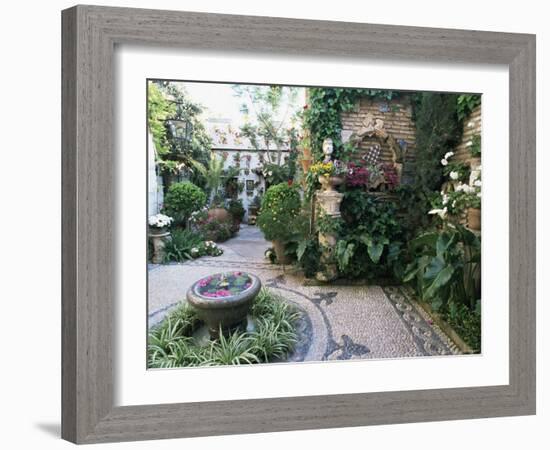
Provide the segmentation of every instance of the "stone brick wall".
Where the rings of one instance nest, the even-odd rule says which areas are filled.
[[[388,101],[366,97],[362,98],[357,102],[354,110],[342,114],[342,123],[343,127],[342,138],[345,143],[351,134],[359,130],[363,121],[368,113],[372,114],[375,119],[382,119],[384,122],[384,129],[398,141],[403,140],[407,146],[407,156],[405,160],[405,166],[407,166],[407,162],[414,160],[414,152],[416,140],[414,122],[412,119],[412,108],[410,98],[411,97],[405,94],[395,99]],[[382,144],[380,158],[381,162],[391,162],[391,153],[388,146]],[[376,138],[369,138],[364,140],[360,148],[366,152],[374,144],[380,144]]]
[[[461,141],[454,151],[455,153],[451,160],[464,162],[470,164],[472,160],[469,149],[469,143],[471,143],[473,135],[481,135],[482,131],[481,105],[478,105],[464,121],[463,135]],[[477,161],[473,162],[477,164]]]

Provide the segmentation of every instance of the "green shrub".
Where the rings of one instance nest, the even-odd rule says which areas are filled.
[[[235,365],[268,362],[284,359],[294,348],[297,341],[295,326],[300,314],[280,297],[263,288],[254,301],[251,312],[256,319],[256,329],[252,332],[238,330],[229,336],[220,335],[219,339],[210,342],[205,346],[199,346],[192,337],[193,333],[201,324],[193,308],[186,304],[181,305],[172,312],[158,325],[150,331],[148,343],[148,368],[163,368],[189,366]]]
[[[238,199],[232,199],[231,201],[230,199],[228,206],[228,210],[232,216],[235,221],[242,222],[243,219],[245,214],[245,209],[243,205],[242,200]]]
[[[261,207],[257,221],[259,227],[266,239],[271,241],[276,240],[286,241],[292,238],[294,231],[294,223],[297,219],[300,212],[300,196],[296,187],[287,185],[289,183],[280,183],[268,189],[262,199]]]
[[[481,314],[480,301],[478,301],[476,309],[472,312],[467,306],[460,304],[450,303],[447,313],[443,315],[445,319],[462,338],[472,349],[475,353],[479,353],[481,350]]]
[[[424,301],[429,302],[434,310],[444,312],[449,311],[449,304],[464,305],[471,311],[475,311],[480,292],[475,276],[481,259],[481,243],[479,238],[473,233],[461,225],[447,225],[443,229],[430,232],[423,232],[409,243],[409,251],[413,260],[407,267],[402,282],[410,283],[415,289],[419,297]]]
[[[392,277],[401,270],[400,256],[404,238],[401,223],[397,216],[397,208],[393,202],[380,201],[362,190],[353,189],[345,193],[341,208],[343,218],[335,253],[336,260],[340,273],[348,278],[365,277],[371,278],[380,277]]]
[[[206,239],[216,242],[223,242],[227,240],[233,236],[234,232],[231,221],[222,221],[218,219],[214,218],[208,218],[200,227],[201,231],[204,235]]]
[[[178,182],[170,185],[164,199],[164,205],[163,212],[164,212],[174,218],[177,223],[184,224],[191,214],[193,212],[199,210],[206,205],[207,199],[206,194],[197,186],[190,182]]]

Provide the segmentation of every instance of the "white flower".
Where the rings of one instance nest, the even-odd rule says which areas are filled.
[[[473,121],[469,121],[471,122],[468,122],[467,126],[470,128],[472,128],[474,126],[474,122]]]
[[[481,192],[479,192],[478,194],[477,192],[477,197],[481,198],[482,196]]]
[[[451,171],[449,175],[452,180],[457,180],[459,176],[459,173],[456,171]]]
[[[456,201],[455,199],[452,203],[452,207],[455,208],[456,206]]]
[[[450,151],[446,153],[444,157],[445,160],[446,158],[446,160],[450,158],[450,157],[454,155],[454,152]]]
[[[464,145],[467,147],[469,147],[473,145],[473,143],[471,140],[469,141]]]
[[[483,186],[482,185],[482,181],[478,179],[474,181],[474,186],[479,187]]]
[[[270,170],[268,173],[269,176],[272,176],[273,174],[272,170],[271,172]]]
[[[445,194],[444,193],[442,200],[442,204],[445,205],[448,203],[448,196]]]
[[[172,218],[163,214],[158,214],[149,217],[148,220],[149,225],[155,227],[162,228],[171,224],[173,220]]]
[[[448,163],[447,159],[442,159],[441,161],[441,165],[446,166],[448,165]]]
[[[442,208],[444,209],[432,209],[432,210],[427,213],[429,214],[436,214],[442,219],[444,219],[447,213],[447,207]]]
[[[195,247],[194,246],[191,250],[191,253],[198,253],[199,251],[199,249]]]

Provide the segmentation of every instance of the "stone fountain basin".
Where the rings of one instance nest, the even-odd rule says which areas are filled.
[[[242,273],[250,278],[251,284],[247,289],[231,296],[217,297],[208,297],[201,294],[199,284],[202,279],[195,282],[189,289],[187,293],[187,300],[195,309],[199,318],[205,322],[208,327],[211,338],[216,339],[219,333],[220,327],[225,334],[236,328],[240,325],[246,324],[247,319],[247,315],[255,298],[261,290],[261,281],[257,276],[244,272]],[[222,274],[214,274],[213,278]]]

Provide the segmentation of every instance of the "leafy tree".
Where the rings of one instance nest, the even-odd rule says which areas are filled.
[[[202,107],[189,98],[182,83],[178,82],[151,81],[148,86],[148,112],[149,126],[157,152],[157,163],[164,174],[172,174],[176,175],[183,172],[194,182],[199,185],[204,185],[204,167],[208,163],[211,146],[211,140],[207,133],[205,128],[200,119]],[[170,119],[189,122],[192,130],[190,139],[187,143],[177,139],[170,133],[168,125]]]
[[[242,100],[241,113],[245,115],[245,123],[240,129],[241,135],[249,139],[253,147],[258,150],[266,150],[268,162],[279,166],[285,163],[282,158],[282,150],[296,141],[296,129],[299,128],[298,117],[296,113],[299,88],[293,87],[271,86],[234,85],[233,89],[236,96]]]
[[[175,105],[166,99],[158,85],[152,82],[148,84],[148,122],[150,131],[153,137],[153,141],[158,155],[167,155],[170,151],[170,144],[165,121],[175,115],[176,109]]]

